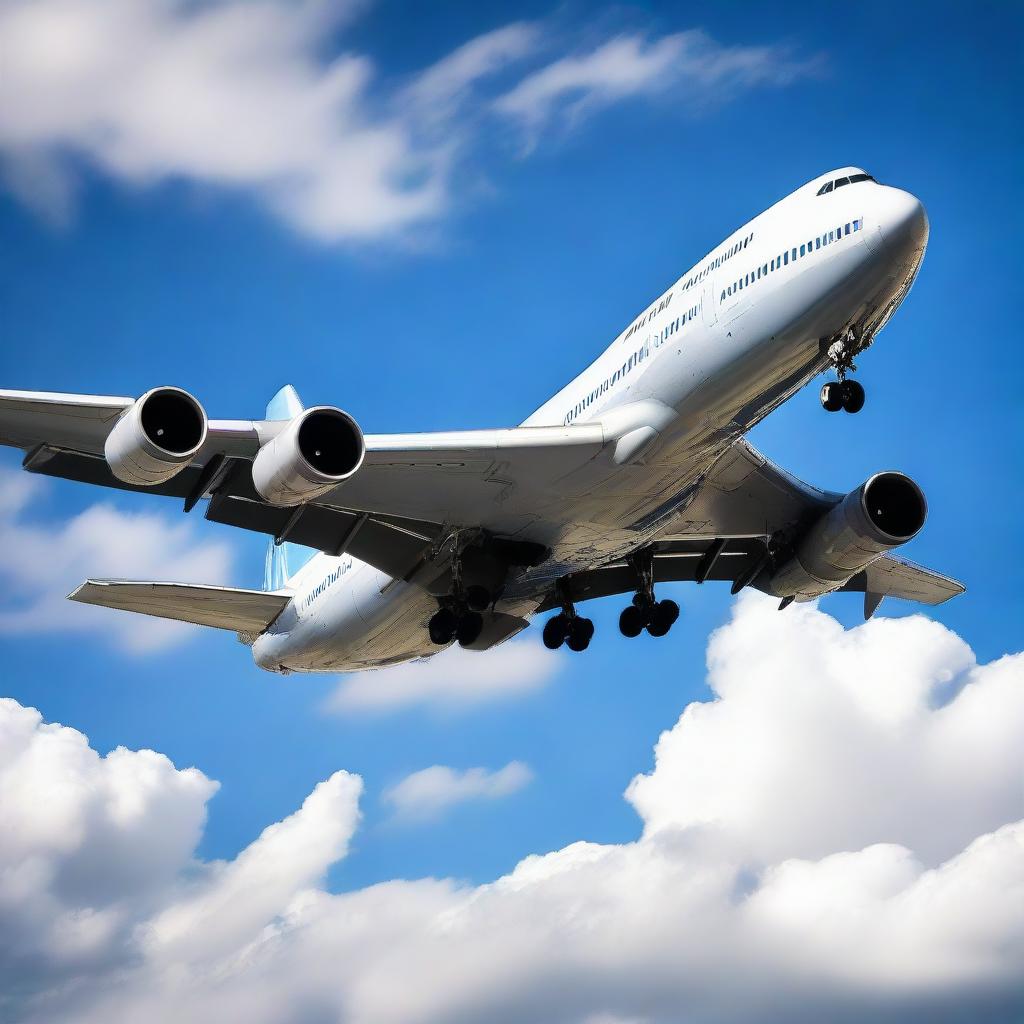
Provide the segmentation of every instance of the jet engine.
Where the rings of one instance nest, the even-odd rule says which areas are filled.
[[[136,486],[153,486],[167,481],[187,466],[200,450],[207,436],[207,416],[199,402],[185,391],[172,387],[159,387],[151,390],[138,399],[118,420],[105,441],[104,454],[110,470],[119,481]]]
[[[347,413],[332,407],[321,406],[309,409],[294,417],[282,431],[261,447],[252,465],[252,479],[257,492],[269,503],[280,506],[294,506],[320,497],[354,474],[362,463],[365,453],[363,434],[356,422]]]
[[[765,589],[776,596],[807,599],[827,593],[840,586],[886,551],[912,539],[922,529],[927,513],[927,504],[923,493],[915,482],[902,473],[888,471],[874,475],[817,520],[797,543],[794,553],[770,578]]]

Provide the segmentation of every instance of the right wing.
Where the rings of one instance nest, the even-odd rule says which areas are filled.
[[[25,449],[24,468],[31,472],[98,485],[182,498],[186,512],[208,497],[207,519],[301,544],[335,555],[347,552],[396,578],[410,579],[413,572],[424,586],[445,571],[438,544],[455,528],[490,528],[494,533],[516,534],[536,518],[542,504],[557,502],[566,478],[597,457],[608,446],[604,430],[599,424],[411,434],[367,435],[364,464],[351,479],[321,498],[292,508],[268,504],[253,486],[251,464],[261,447],[288,424],[287,420],[209,420],[206,440],[191,462],[164,482],[149,486],[127,484],[113,476],[103,453],[108,434],[136,400],[130,398],[0,390],[0,443]],[[508,512],[507,498],[515,492],[530,513]]]

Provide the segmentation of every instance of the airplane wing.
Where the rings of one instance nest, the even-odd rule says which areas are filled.
[[[103,453],[107,435],[136,400],[130,398],[0,390],[0,443],[26,450],[23,466],[30,472],[98,485],[180,498],[188,512],[203,498],[210,498],[205,518],[335,554],[347,552],[397,578],[408,578],[450,526],[485,527],[512,490],[528,487],[541,503],[557,497],[559,482],[597,456],[607,444],[601,425],[588,425],[365,436],[366,454],[358,474],[322,498],[294,508],[271,505],[262,499],[252,483],[251,462],[259,450],[287,421],[209,420],[205,442],[188,465],[164,482],[146,486],[127,485],[112,474]]]
[[[69,599],[77,602],[124,610],[254,635],[261,633],[276,619],[290,600],[290,594],[279,592],[265,592],[214,586],[155,582],[140,582],[113,580],[88,580],[69,595]]]
[[[843,498],[843,494],[814,488],[777,466],[742,439],[733,444],[713,466],[687,506],[664,523],[652,546],[654,583],[715,580],[731,582],[735,591],[754,582],[752,577],[772,556],[771,546],[781,537],[795,536]],[[837,589],[865,593],[865,618],[869,618],[886,595],[936,606],[965,591],[964,584],[892,554],[884,554]],[[562,585],[565,592],[576,601],[636,591],[641,581],[634,563],[620,561],[570,576]],[[554,594],[538,610],[559,607],[560,601]]]

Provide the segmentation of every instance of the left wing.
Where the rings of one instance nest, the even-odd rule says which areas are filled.
[[[108,580],[88,580],[69,595],[69,599],[77,602],[130,611],[170,619],[231,630],[250,635],[257,635],[265,630],[280,614],[291,599],[290,593],[255,591],[206,585]]]

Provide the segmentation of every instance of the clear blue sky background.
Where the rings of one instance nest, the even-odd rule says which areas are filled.
[[[516,424],[594,356],[648,300],[735,227],[814,175],[851,162],[922,197],[931,218],[931,245],[914,291],[860,364],[869,402],[860,416],[825,416],[812,389],[800,394],[757,430],[752,441],[795,473],[825,487],[848,489],[879,468],[898,467],[918,479],[930,498],[930,520],[907,554],[968,582],[968,595],[934,612],[988,660],[1021,647],[1024,487],[1021,307],[1020,7],[1008,4],[738,4],[638,4],[595,12],[571,3],[557,17],[567,33],[594,21],[657,34],[700,26],[723,44],[787,44],[796,55],[822,57],[818,75],[695,110],[684,98],[619,104],[522,158],[482,148],[472,170],[490,187],[468,190],[423,246],[323,245],[301,237],[245,200],[174,184],[131,192],[87,171],[74,222],[54,230],[8,196],[0,196],[0,383],[5,387],[128,395],[170,382],[195,392],[215,417],[257,417],[280,384],[293,382],[307,403],[338,403],[372,432]],[[332,883],[341,888],[432,873],[488,880],[525,855],[578,840],[619,841],[635,836],[639,821],[619,796],[633,774],[650,768],[653,742],[690,700],[706,697],[703,660],[708,633],[727,618],[731,599],[721,586],[673,589],[685,611],[668,639],[627,641],[616,634],[617,598],[592,607],[598,633],[587,656],[568,658],[554,683],[536,693],[449,717],[419,709],[373,718],[328,718],[318,708],[334,679],[262,675],[230,635],[207,631],[159,658],[122,654],[101,637],[4,637],[3,692],[87,733],[96,748],[152,747],[221,781],[201,853],[228,857],[295,807],[317,782],[342,766],[365,777],[365,825]],[[545,3],[432,5],[384,3],[346,30],[344,44],[373,56],[384,80],[427,65],[470,37],[518,18],[551,15]],[[400,829],[388,824],[379,793],[406,773],[433,764],[498,767],[513,758],[529,762],[538,778],[507,801],[462,808],[437,825]],[[31,518],[55,523],[103,497],[119,506],[177,514],[177,504],[56,483]],[[255,587],[262,577],[263,541],[203,523],[199,534],[227,540],[238,549],[236,583]],[[850,625],[860,619],[860,600],[840,595],[824,606]],[[888,603],[888,615],[913,611]]]

